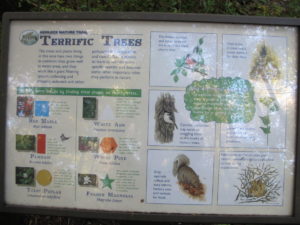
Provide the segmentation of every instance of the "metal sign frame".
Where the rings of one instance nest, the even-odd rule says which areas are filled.
[[[296,27],[298,36],[298,47],[297,51],[298,55],[297,72],[299,78],[300,74],[300,19],[288,18],[261,17],[243,16],[214,15],[192,14],[145,13],[123,12],[116,13],[112,12],[88,13],[15,13],[5,13],[3,17],[3,26],[1,72],[1,103],[4,108],[0,112],[1,133],[0,140],[1,149],[0,166],[0,173],[2,178],[0,182],[0,209],[2,212],[39,214],[96,218],[109,219],[149,221],[158,221],[162,222],[171,221],[176,222],[219,223],[254,223],[287,224],[295,224],[300,223],[300,159],[299,155],[300,147],[300,135],[299,131],[300,127],[300,92],[298,87],[297,94],[297,128],[296,135],[295,180],[293,210],[292,216],[283,216],[227,215],[211,214],[213,215],[201,214],[197,215],[191,214],[165,213],[150,213],[132,212],[110,211],[87,210],[64,208],[54,208],[10,205],[6,204],[4,199],[5,191],[4,185],[5,167],[5,136],[7,95],[8,75],[8,58],[10,30],[10,23],[17,20],[24,21],[32,20],[35,21],[55,20],[59,21],[62,20],[77,21],[86,20],[103,21],[107,20],[114,21],[149,21],[172,22],[200,22],[226,24],[263,25],[286,26]],[[298,86],[300,88],[300,79],[297,80]]]

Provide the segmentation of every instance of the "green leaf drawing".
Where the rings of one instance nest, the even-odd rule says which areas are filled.
[[[199,50],[197,52],[198,55],[202,55],[203,51],[202,48],[199,48]]]
[[[189,71],[198,73],[203,77],[208,74],[204,68],[205,64],[205,60],[202,56],[203,52],[203,50],[201,46],[204,42],[204,41],[203,37],[198,40],[198,41],[197,45],[193,48],[192,53],[187,54],[181,58],[175,60],[175,64],[176,68],[172,70],[170,74],[171,76],[175,75],[173,78],[174,82],[178,82],[180,73],[184,77],[188,76]]]
[[[174,69],[171,73],[170,75],[174,75],[178,73],[178,69]]]
[[[202,57],[200,61],[199,60],[199,65],[202,66],[204,66],[204,59]]]
[[[199,72],[204,75],[207,75],[206,71],[204,70],[206,69],[200,69]]]
[[[266,127],[260,127],[264,133],[267,137],[267,146],[269,141],[268,134],[272,133],[271,132],[271,128],[270,125],[271,123],[270,118],[269,116],[270,112],[274,112],[279,111],[279,106],[276,101],[276,99],[272,97],[262,97],[264,98],[259,98],[259,100],[267,109],[267,114],[264,116],[260,116],[260,118],[263,123]],[[260,53],[265,54],[263,51]]]
[[[267,126],[270,125],[270,117],[267,115],[259,118],[262,120],[263,124]]]
[[[175,65],[177,66],[175,67],[180,67],[181,65],[181,60],[180,59],[176,59]]]
[[[174,82],[177,83],[179,79],[178,75],[175,75],[173,78]]]
[[[272,132],[270,131],[271,127],[269,126],[265,127],[260,127],[264,133],[265,134],[269,134]]]
[[[274,104],[269,107],[270,112],[274,112],[279,111],[279,107],[276,103],[272,103]]]
[[[178,67],[182,67],[185,63],[185,57],[181,58],[183,59],[176,59],[175,65]]]
[[[259,101],[264,105],[269,108],[270,104],[274,101],[274,98],[268,97],[262,97],[264,98],[259,98]]]
[[[199,46],[197,46],[193,49],[193,53],[198,53],[199,49]]]
[[[200,38],[199,41],[199,45],[202,45],[204,41],[203,38]]]

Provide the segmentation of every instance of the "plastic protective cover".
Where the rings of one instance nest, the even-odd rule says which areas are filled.
[[[241,25],[200,23],[118,21],[12,21],[10,25],[5,163],[5,202],[12,205],[56,207],[121,211],[208,214],[270,215],[291,215],[293,207],[295,152],[297,69],[297,29],[293,27]]]

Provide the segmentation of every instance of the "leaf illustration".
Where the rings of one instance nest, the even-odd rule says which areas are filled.
[[[178,73],[178,69],[174,69],[171,73],[170,75],[174,75]]]
[[[181,58],[183,59],[176,59],[175,65],[178,67],[182,67],[185,63],[185,57]]]
[[[200,47],[199,50],[197,52],[198,55],[201,55],[203,51],[202,47],[201,49]]]
[[[200,61],[199,60],[199,65],[202,66],[204,66],[204,59],[202,57]]]
[[[177,66],[175,67],[180,67],[181,63],[181,60],[180,59],[176,59],[175,65]]]
[[[178,75],[175,75],[173,78],[174,82],[176,82],[177,83],[179,79]]]
[[[198,71],[202,74],[207,75],[206,71],[204,70],[206,69],[201,69]]]
[[[199,49],[199,46],[197,46],[193,49],[193,53],[198,53]]]
[[[198,42],[199,42],[199,45],[202,45],[204,41],[203,42],[203,38],[200,38]]]
[[[270,134],[271,133],[269,125],[268,127],[260,127],[264,133],[265,134]]]
[[[187,72],[184,68],[181,72],[183,76],[187,76]]]
[[[273,112],[279,111],[279,106],[275,103],[273,103],[269,108],[270,111]]]
[[[270,125],[270,117],[267,115],[259,118],[262,120],[263,124],[267,126]]]
[[[275,99],[271,97],[262,97],[264,98],[260,98],[259,101],[264,105],[269,108],[271,104],[275,101]]]

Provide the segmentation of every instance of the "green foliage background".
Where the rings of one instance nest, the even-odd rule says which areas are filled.
[[[4,11],[36,11],[41,12],[52,11],[61,11],[65,12],[76,11],[93,11],[97,12],[104,11],[133,11],[156,12],[187,13],[201,13],[220,14],[243,15],[272,16],[300,17],[300,0],[65,0],[67,1],[59,0],[5,0],[0,2],[5,7],[1,7],[1,13]]]

